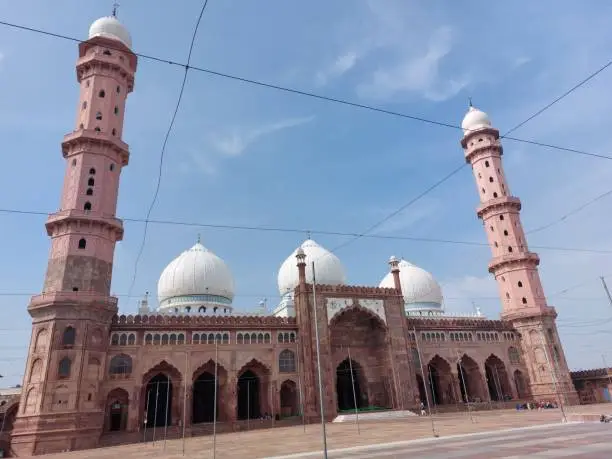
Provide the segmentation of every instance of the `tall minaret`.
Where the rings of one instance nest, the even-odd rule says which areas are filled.
[[[498,130],[493,128],[487,114],[470,105],[469,109],[462,123],[464,134],[461,144],[465,153],[466,162],[470,163],[475,177],[480,199],[477,215],[483,222],[492,254],[488,268],[497,281],[503,306],[502,319],[510,321],[521,336],[522,357],[528,371],[531,394],[538,399],[555,399],[557,394],[563,394],[563,400],[569,403],[577,403],[577,396],[572,383],[555,322],[557,315],[554,307],[548,306],[537,269],[540,259],[536,253],[529,251],[520,218],[521,202],[517,197],[512,196],[504,173],[501,157],[503,152]]]
[[[123,124],[127,95],[133,90],[137,59],[131,51],[130,33],[118,20],[114,11],[113,15],[99,19],[91,25],[88,40],[79,44],[76,73],[80,88],[75,129],[64,137],[62,151],[66,167],[59,211],[49,216],[45,226],[51,239],[51,250],[42,294],[32,298],[28,307],[33,323],[32,333],[17,421],[13,431],[12,448],[19,456],[95,447],[103,428],[105,404],[99,386],[104,371],[111,320],[117,312],[117,298],[110,295],[114,251],[116,242],[123,238],[123,222],[115,217],[117,204],[120,172],[129,160],[128,145],[122,141]]]

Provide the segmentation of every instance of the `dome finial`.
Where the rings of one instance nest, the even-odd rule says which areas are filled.
[[[197,243],[200,244],[201,242],[201,235],[199,232],[197,235]]]
[[[469,108],[473,108],[472,99],[472,98],[470,95],[468,98]]]
[[[116,2],[113,5],[112,15],[113,17],[117,17],[118,9],[120,6],[120,4]]]
[[[311,232],[309,229],[307,232],[307,239],[310,240],[311,240]]]

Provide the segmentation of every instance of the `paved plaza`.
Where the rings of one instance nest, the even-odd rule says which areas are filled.
[[[588,423],[562,423],[560,410],[522,411],[505,410],[474,412],[471,420],[467,412],[434,416],[434,425],[439,438],[433,438],[431,419],[427,417],[416,417],[395,421],[360,423],[360,433],[354,423],[327,424],[329,459],[392,458],[414,457],[423,458],[492,458],[517,459],[522,457],[539,458],[573,457],[578,458],[612,458],[612,424]],[[266,458],[307,459],[321,457],[321,425],[308,425],[305,429],[301,426],[225,434],[216,436],[216,459]],[[136,444],[44,456],[50,459],[120,459],[181,458],[204,459],[212,458],[213,439],[209,436],[186,438],[184,457],[182,440],[158,441],[154,443]],[[568,413],[570,419],[574,418],[576,413],[595,414],[612,412],[612,406],[608,404],[569,408]]]

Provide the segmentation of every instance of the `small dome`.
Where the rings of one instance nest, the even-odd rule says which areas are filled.
[[[470,106],[468,111],[463,120],[461,126],[464,132],[464,136],[475,130],[491,127],[491,121],[486,113],[472,106]]]
[[[234,282],[232,274],[224,261],[199,242],[189,249],[185,251],[171,262],[163,271],[158,282],[158,299],[160,309],[173,309],[177,304],[190,303],[217,303],[231,306],[231,302],[234,296]]]
[[[299,282],[299,276],[296,256],[299,250],[302,250],[306,256],[306,282],[311,284],[313,279],[312,266],[314,260],[315,268],[316,280],[318,284],[333,285],[340,285],[345,284],[346,280],[345,271],[343,266],[338,257],[331,252],[317,244],[314,240],[309,239],[302,243],[282,264],[278,273],[278,287],[281,296],[293,291]]]
[[[406,309],[442,310],[443,297],[441,287],[429,272],[402,259],[399,263],[399,276]],[[393,274],[389,272],[380,283],[378,287],[395,288]]]
[[[96,37],[102,37],[119,41],[131,49],[132,43],[130,34],[126,27],[114,16],[107,16],[98,19],[91,24],[89,31],[89,39]]]

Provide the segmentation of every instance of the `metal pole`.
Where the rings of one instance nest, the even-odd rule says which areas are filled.
[[[428,414],[431,422],[432,434],[435,438],[439,436],[435,429],[434,420],[431,411],[431,406],[429,398],[429,393],[423,381],[425,391]],[[422,377],[424,377],[424,370],[422,357],[420,349],[419,341],[417,333],[415,328],[413,328],[413,332],[415,336],[415,340],[419,362],[419,366],[422,373]],[[430,386],[433,388],[433,382]],[[433,396],[433,390],[432,391],[432,398]],[[431,380],[431,376],[429,379]]]
[[[182,438],[182,455],[185,456],[185,445],[186,447],[185,441],[186,419],[186,414],[187,392],[187,377],[189,374],[189,354],[185,351],[185,366],[186,372],[184,376],[184,390],[183,403]]]
[[[218,376],[218,342],[215,337],[215,358],[214,381],[214,393],[213,416],[213,459],[217,458],[216,457],[216,434],[217,412],[217,404]]]
[[[609,301],[612,306],[612,296],[609,290],[605,281],[605,279],[602,275],[600,278],[602,282],[603,286]]]
[[[602,358],[604,365],[605,370],[606,368],[606,374],[608,375],[609,383],[608,394],[608,398],[610,398],[610,388],[612,385],[612,375],[610,374],[605,355],[602,354]]]
[[[458,365],[461,378],[464,390],[465,398],[467,403],[469,416],[472,423],[474,422],[471,411],[471,407],[469,399],[468,388],[466,384],[463,369],[462,362],[462,358],[459,354],[459,351],[457,351],[458,359]]]
[[[147,392],[146,390],[146,395],[145,416],[143,424],[144,424],[144,429],[143,440],[146,444],[146,435],[148,420],[150,396],[151,391],[149,389]]]
[[[302,388],[301,380],[300,365],[299,366],[301,352],[302,348],[301,341],[298,336],[298,343],[299,349],[297,359],[297,369],[296,367],[298,378],[298,389],[300,401],[300,408],[302,416],[303,430],[305,433],[306,429],[306,424],[304,408]]]
[[[557,398],[559,402],[559,406],[561,410],[564,422],[567,422],[567,419],[563,404],[562,399],[558,392],[556,377],[554,370],[552,367],[548,353],[548,342],[545,335],[544,331],[540,330],[544,346],[544,350],[546,361],[550,371],[553,385],[553,389]]]
[[[402,390],[400,394],[400,392],[394,363],[394,359],[391,351],[391,341],[389,337],[388,341],[388,345],[391,368],[393,380],[394,396],[393,397],[396,403],[402,411],[405,410],[404,395]]]
[[[165,417],[164,436],[164,445],[163,447],[165,452],[167,440],[168,417],[169,400],[170,390],[170,380],[168,380],[167,388],[166,401]]]
[[[316,286],[315,264],[313,260],[312,264],[313,284],[312,282],[313,298],[314,324],[315,330],[316,352],[317,360],[319,399],[320,403],[320,410],[322,431],[323,451],[323,455],[324,459],[328,458],[325,418],[323,391],[323,387],[321,366],[320,349],[319,329],[317,317]]]
[[[247,430],[250,430],[250,381],[252,380],[248,379],[247,380]]]
[[[153,445],[155,445],[156,426],[158,407],[159,385],[159,380],[157,383],[156,395],[155,404],[154,424],[153,429]]]
[[[359,433],[360,435],[359,416],[355,386],[354,376],[351,357],[350,350],[350,345],[347,349],[348,351],[349,367],[351,378],[353,396],[354,406],[356,418],[356,423],[358,435]]]

